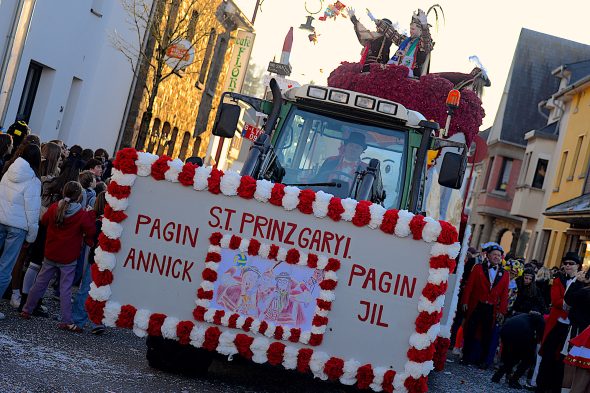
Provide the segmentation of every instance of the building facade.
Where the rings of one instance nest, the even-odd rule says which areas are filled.
[[[6,128],[16,120],[24,120],[42,140],[61,139],[68,145],[77,144],[94,149],[100,147],[113,151],[115,147],[133,78],[133,74],[127,62],[110,43],[110,33],[117,31],[124,39],[131,39],[135,34],[126,28],[125,14],[121,3],[117,1],[89,0],[72,1],[68,0],[42,1],[23,0],[5,0],[0,3],[0,18],[8,20],[8,24],[0,23],[4,51],[0,54],[3,71],[1,75],[2,91],[0,102],[1,126]]]
[[[206,152],[217,107],[223,88],[229,65],[229,61],[235,38],[239,30],[253,31],[252,25],[231,0],[211,0],[205,1],[183,0],[167,0],[168,7],[177,5],[176,16],[159,22],[163,29],[172,26],[173,30],[186,32],[182,37],[193,44],[194,52],[194,61],[180,72],[171,75],[160,83],[149,122],[147,137],[143,146],[136,146],[142,120],[148,106],[150,92],[146,88],[154,78],[154,68],[147,65],[140,67],[138,81],[135,87],[121,145],[135,146],[159,155],[166,154],[171,157],[184,159],[190,156],[203,157]],[[154,37],[149,37],[147,47],[152,49],[152,56],[156,57],[157,45]],[[165,64],[164,72],[171,73],[171,68]]]
[[[555,176],[547,192],[549,194],[544,212],[545,217],[542,229],[548,238],[544,260],[547,266],[559,266],[562,257],[566,251],[574,251],[583,256],[586,268],[590,263],[590,204],[590,57],[587,61],[563,66],[557,71],[566,83],[552,98],[553,104],[563,110],[558,144],[553,155],[556,164],[552,167]]]
[[[480,194],[475,198],[469,221],[474,227],[472,245],[476,247],[483,243],[490,241],[498,242],[508,251],[521,256],[526,254],[531,232],[527,221],[531,212],[515,215],[511,213],[513,200],[517,197],[521,168],[525,159],[527,141],[524,136],[531,130],[539,130],[547,125],[547,114],[539,110],[538,103],[545,100],[558,90],[560,80],[552,75],[552,71],[564,63],[583,60],[590,55],[590,46],[522,28],[497,114],[488,136],[488,158],[482,163],[479,179],[475,186],[476,191]]]

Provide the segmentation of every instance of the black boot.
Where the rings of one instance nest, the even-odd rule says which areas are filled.
[[[518,379],[512,378],[509,381],[509,387],[513,389],[523,389],[523,386],[520,384]]]
[[[504,372],[501,368],[497,370],[492,377],[491,381],[495,383],[499,383],[504,375]]]

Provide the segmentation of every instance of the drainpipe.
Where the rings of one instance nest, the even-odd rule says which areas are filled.
[[[15,8],[9,32],[7,44],[2,54],[2,62],[0,70],[0,127],[4,124],[15,81],[19,67],[35,5],[36,0],[19,0]]]

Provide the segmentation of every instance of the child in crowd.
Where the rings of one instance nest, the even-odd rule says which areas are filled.
[[[102,220],[106,203],[105,194],[105,190],[97,195],[93,210],[96,217],[95,225],[96,229],[93,247],[85,246],[86,250],[85,254],[87,255],[81,282],[73,304],[73,323],[81,329],[89,322],[87,313],[85,309],[85,304],[92,280],[91,273],[91,268],[94,262],[95,251],[98,243],[98,239],[102,226]],[[98,335],[102,334],[105,329],[104,325],[96,325],[90,321],[91,329],[91,333]]]
[[[81,205],[82,193],[82,187],[78,182],[70,181],[63,188],[63,199],[56,203],[52,204],[43,216],[41,221],[47,228],[47,236],[43,264],[42,268],[30,292],[26,303],[21,314],[24,319],[29,319],[38,301],[44,294],[52,278],[56,272],[60,271],[60,300],[61,322],[57,327],[61,329],[74,332],[81,332],[82,330],[72,322],[71,290],[75,272],[77,259],[84,241],[90,244],[96,232],[94,221],[94,213],[86,211]]]
[[[81,204],[84,209],[92,209],[94,205],[96,197],[96,194],[94,190],[96,186],[96,179],[92,171],[82,171],[79,176],[79,182],[82,187],[82,199]]]

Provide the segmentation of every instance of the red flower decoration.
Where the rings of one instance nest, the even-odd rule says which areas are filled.
[[[447,287],[448,289],[448,284],[446,283],[437,284],[427,283],[422,292],[422,293],[426,298],[432,302],[439,296],[446,293]]]
[[[277,206],[282,206],[282,201],[285,194],[284,187],[285,189],[285,184],[275,183],[271,191],[271,196],[269,200],[269,204],[270,203]]]
[[[105,286],[106,285],[110,285],[113,281],[113,275],[112,271],[108,270],[100,271],[98,268],[97,264],[91,264],[91,276],[93,281],[97,287]]]
[[[339,221],[341,220],[341,216],[344,211],[344,208],[341,202],[341,198],[334,197],[330,199],[328,207],[327,216],[331,218],[331,219],[335,221]]]
[[[372,368],[370,364],[366,364],[358,368],[356,376],[357,380],[357,389],[368,389],[373,381],[374,377],[374,373]]]
[[[294,343],[300,341],[301,329],[297,328],[291,328],[290,330],[290,334],[289,341]]]
[[[269,364],[276,366],[282,364],[284,355],[285,344],[278,342],[274,342],[270,344],[270,345],[267,351],[267,357]]]
[[[214,351],[217,347],[219,343],[219,338],[221,334],[221,330],[217,327],[213,326],[215,327],[209,327],[205,332],[205,339],[203,344],[203,348],[209,351]]]
[[[420,312],[415,322],[416,328],[416,332],[421,334],[426,332],[435,324],[439,322],[442,316],[442,312],[427,313],[429,312]]]
[[[308,254],[307,262],[307,266],[311,268],[317,268],[318,258],[318,256],[314,254],[310,253],[311,254]]]
[[[212,233],[209,239],[209,241],[211,245],[220,246],[220,242],[223,236],[220,232],[215,232],[213,233]]]
[[[408,393],[423,393],[428,391],[427,381],[427,377],[423,376],[417,379],[414,378],[410,376],[408,376],[405,381],[404,385],[408,391]]]
[[[252,199],[255,193],[257,184],[255,179],[250,176],[242,176],[240,180],[240,184],[237,190],[237,194],[241,197],[245,199]]]
[[[394,370],[389,370],[385,372],[382,385],[383,390],[388,393],[393,393],[393,384],[396,373]]]
[[[320,309],[329,311],[331,310],[332,302],[326,301],[318,298],[317,301],[317,305]]]
[[[426,220],[425,222],[423,215],[416,214],[411,220],[409,224],[410,230],[412,234],[414,240],[421,240],[422,238],[422,233],[423,229],[426,224]]]
[[[128,217],[123,211],[114,211],[111,206],[107,203],[105,206],[104,215],[104,217],[113,222],[118,223],[122,222],[124,220]]]
[[[336,357],[332,357],[325,363],[324,370],[325,373],[328,377],[328,379],[334,381],[339,379],[343,375],[344,371],[343,369],[344,365],[344,360]]]
[[[309,372],[309,364],[311,357],[313,353],[313,350],[308,348],[303,348],[298,351],[297,362],[297,370],[300,372],[304,373]]]
[[[417,348],[412,347],[407,351],[407,355],[409,360],[419,363],[421,363],[432,360],[435,352],[435,347],[433,343],[425,349],[420,350],[416,349]]]
[[[200,306],[196,306],[194,310],[193,311],[193,316],[195,320],[200,321],[204,321],[204,314],[206,313],[207,309],[204,307]]]
[[[221,193],[220,186],[221,177],[223,176],[223,171],[213,168],[207,180],[208,182],[208,191],[214,194],[218,194]]]
[[[171,158],[165,155],[162,155],[152,164],[151,169],[151,176],[156,180],[165,180],[165,173],[169,168],[168,162],[172,160]]]
[[[237,324],[237,321],[239,317],[239,314],[235,313],[231,315],[228,320],[228,327],[232,328],[236,328]]]
[[[372,202],[364,200],[365,201],[359,201],[356,206],[354,215],[352,221],[353,224],[359,227],[366,226],[370,222],[371,216],[370,210],[369,208],[372,204]]]
[[[430,258],[430,268],[436,269],[445,268],[449,268],[454,267],[455,263],[455,261],[447,256],[448,255],[443,254],[443,255],[434,256]]]
[[[315,201],[316,195],[313,190],[306,189],[301,191],[299,195],[299,203],[297,207],[302,213],[307,214],[313,214],[313,202]]]
[[[220,262],[221,260],[221,254],[220,254],[216,252],[208,252],[205,259],[205,262]]]
[[[211,269],[207,268],[205,268],[202,273],[202,278],[207,281],[215,282],[217,279],[217,272]]]
[[[268,323],[266,321],[262,321],[258,330],[259,333],[264,334],[268,328]]]
[[[223,310],[216,310],[213,317],[213,323],[216,324],[220,325],[221,324],[221,320],[225,314],[225,311]]]
[[[435,350],[433,358],[434,366],[436,371],[441,371],[444,369],[448,350],[450,346],[450,339],[441,337],[437,337],[434,344]]]
[[[258,255],[261,244],[260,242],[255,239],[250,239],[250,242],[248,248],[248,254],[252,256],[256,256]]]
[[[203,299],[210,300],[213,298],[213,291],[207,291],[202,289],[204,288],[199,288],[197,291],[197,296],[199,299]]]
[[[233,250],[235,250],[239,248],[242,240],[241,237],[234,235],[233,234],[230,240],[229,247],[229,248]]]
[[[101,324],[104,317],[104,310],[106,301],[95,301],[92,297],[88,296],[85,302],[85,307],[88,314],[90,320],[96,324]]]
[[[254,340],[254,338],[248,335],[244,334],[237,334],[233,344],[235,344],[239,354],[243,357],[249,360],[252,359],[253,353],[250,348],[251,345]]]
[[[298,250],[294,248],[287,250],[286,258],[286,262],[290,264],[296,264],[298,263],[300,258],[300,254]]]
[[[332,290],[336,288],[337,284],[337,282],[333,280],[327,279],[325,279],[320,282],[320,288],[324,290]]]
[[[458,241],[458,234],[456,228],[451,224],[445,221],[439,221],[442,229],[440,234],[437,240],[440,243],[447,245],[453,244]]]
[[[396,227],[399,216],[399,211],[395,209],[390,209],[392,210],[387,210],[384,215],[382,223],[380,227],[380,229],[384,232],[389,234],[393,234],[395,231],[395,227]]]
[[[250,331],[251,326],[254,320],[252,317],[247,317],[242,327],[243,330],[247,332]]]
[[[122,328],[132,328],[134,323],[134,318],[137,310],[134,306],[130,305],[122,305],[118,318],[116,322],[116,326]]]
[[[314,334],[312,333],[310,337],[309,344],[309,345],[316,346],[317,346],[321,344],[323,340],[323,334]]]
[[[279,325],[280,326],[276,326],[274,333],[274,336],[273,336],[275,339],[282,340],[282,338],[284,331],[283,327]]]
[[[118,199],[124,199],[128,198],[131,193],[131,187],[129,186],[122,186],[118,184],[114,181],[111,181],[107,187],[107,192],[112,196]]]
[[[111,239],[104,235],[104,233],[100,233],[99,236],[99,245],[103,251],[114,253],[116,253],[120,251],[121,247],[121,243],[119,239]]]
[[[166,317],[166,315],[161,313],[155,313],[150,316],[148,326],[147,332],[150,336],[154,336],[158,337],[162,335],[161,332],[161,328]]]
[[[191,321],[180,321],[177,326],[176,333],[178,337],[178,340],[180,344],[185,345],[189,344],[191,340],[190,337],[191,332],[194,327],[194,323]]]
[[[126,148],[121,150],[117,153],[116,157],[113,163],[113,167],[118,170],[125,174],[137,174],[137,167],[135,162],[138,158],[137,150],[130,148]]]
[[[341,265],[339,260],[334,258],[330,258],[329,257],[328,262],[324,270],[329,271],[337,271],[339,270]]]
[[[277,245],[272,244],[270,247],[268,258],[268,259],[272,259],[276,260],[277,256],[278,256],[279,248]]]
[[[188,163],[184,164],[182,169],[178,176],[178,179],[181,184],[185,186],[191,186],[194,184],[194,180],[195,172],[198,167],[198,165],[191,163]]]
[[[317,315],[315,315],[312,321],[312,325],[317,327],[318,326],[322,326],[327,325],[328,321],[328,318],[323,316]]]

